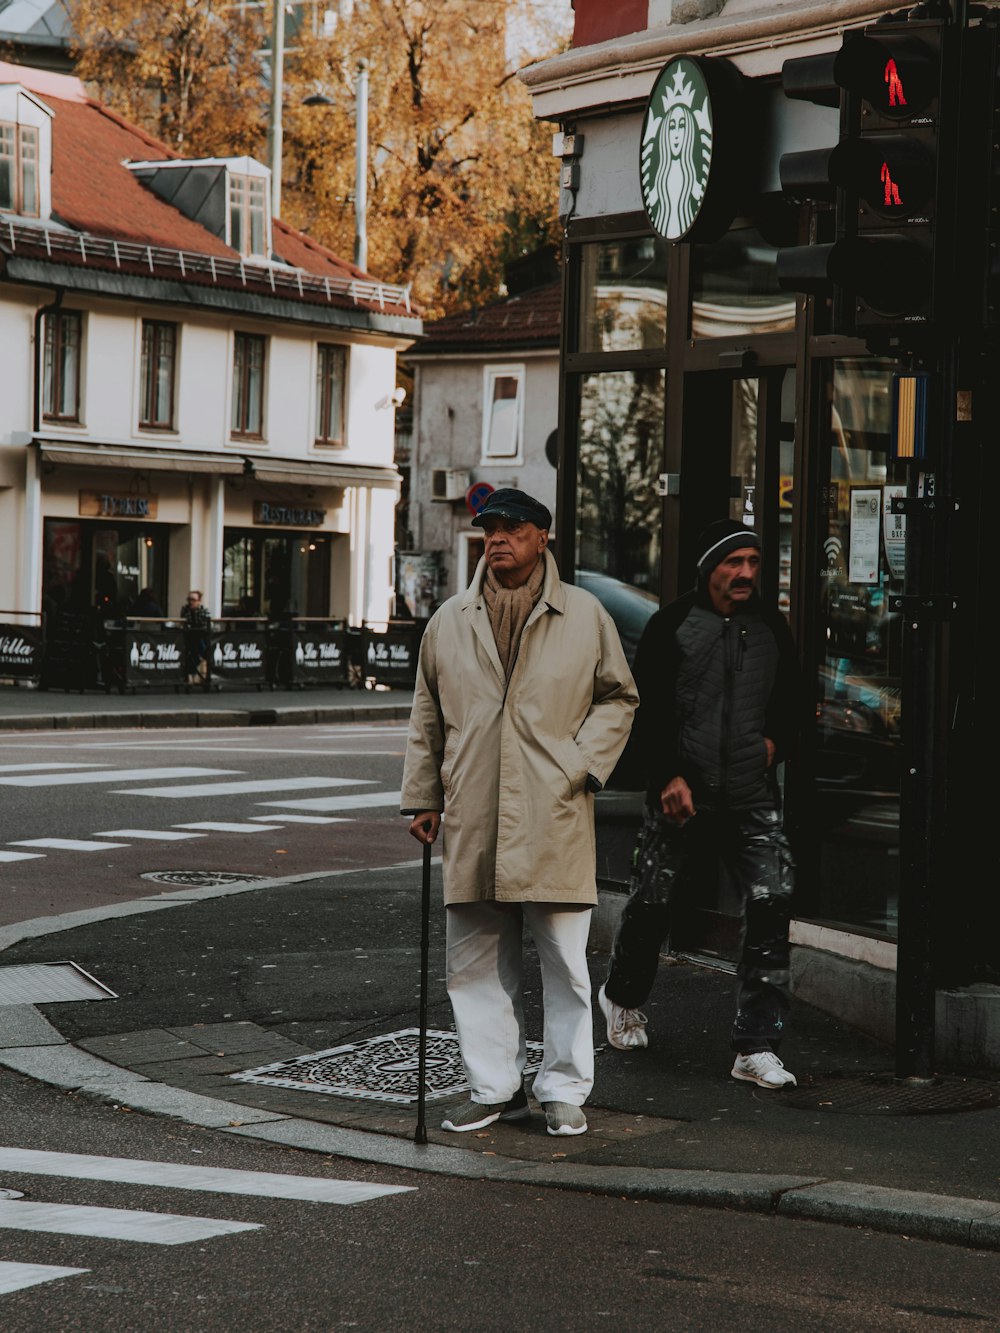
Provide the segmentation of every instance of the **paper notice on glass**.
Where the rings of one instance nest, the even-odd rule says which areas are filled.
[[[905,555],[906,519],[904,515],[891,513],[891,503],[893,498],[906,496],[906,485],[888,485],[883,488],[883,539],[889,571],[893,579],[903,580],[905,572]]]
[[[849,582],[873,585],[879,581],[879,545],[882,498],[880,489],[854,488],[851,492],[850,521]]]

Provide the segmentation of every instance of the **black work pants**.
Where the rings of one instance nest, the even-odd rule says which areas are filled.
[[[794,864],[778,808],[769,807],[739,812],[704,807],[681,827],[655,812],[646,813],[634,850],[630,891],[615,938],[605,994],[623,1008],[638,1008],[647,1000],[657,973],[660,949],[669,936],[672,918],[683,908],[700,871],[716,872],[719,858],[726,865],[743,902],[737,1009],[730,1042],[736,1052],[778,1051],[789,1004],[789,926]]]

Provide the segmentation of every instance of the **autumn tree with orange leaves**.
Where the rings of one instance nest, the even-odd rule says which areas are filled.
[[[504,262],[557,237],[558,164],[551,154],[552,125],[536,122],[517,67],[557,50],[560,33],[540,28],[553,6],[522,0],[340,0],[332,30],[305,22],[285,48],[282,211],[285,219],[348,259],[354,254],[355,94],[358,65],[365,60],[369,67],[367,269],[384,280],[412,284],[414,300],[428,318],[499,295]],[[77,72],[99,98],[185,156],[221,156],[249,153],[266,162],[269,103],[271,9],[207,0],[65,0],[77,41]],[[327,98],[324,105],[305,105],[307,96]]]

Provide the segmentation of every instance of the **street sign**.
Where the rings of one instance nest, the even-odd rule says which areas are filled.
[[[478,515],[489,496],[494,491],[494,487],[489,483],[482,481],[474,484],[468,488],[465,499],[467,507],[473,516]]]

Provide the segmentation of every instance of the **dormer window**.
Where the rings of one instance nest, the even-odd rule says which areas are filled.
[[[48,219],[51,212],[51,109],[19,83],[0,83],[0,212],[16,214],[26,218]]]
[[[38,160],[38,133],[35,127],[0,122],[0,208],[28,216],[39,216]]]
[[[228,173],[230,245],[244,257],[256,256],[267,257],[267,182],[264,178],[239,175]]]

